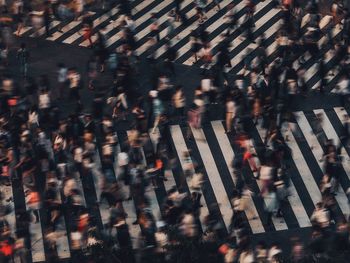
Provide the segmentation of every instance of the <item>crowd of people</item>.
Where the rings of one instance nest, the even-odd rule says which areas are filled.
[[[204,64],[200,82],[191,96],[184,89],[185,84],[177,76],[175,62],[178,54],[171,41],[175,38],[174,23],[189,23],[181,7],[181,0],[175,0],[175,9],[170,12],[167,21],[167,34],[164,40],[160,38],[159,23],[156,12],[151,15],[149,47],[144,58],[139,57],[135,51],[136,43],[131,1],[97,1],[102,6],[118,2],[122,14],[115,23],[120,29],[120,44],[116,50],[107,50],[103,30],[95,31],[84,6],[84,1],[44,1],[38,10],[33,9],[32,1],[0,1],[1,18],[0,69],[1,90],[0,127],[0,177],[3,187],[12,187],[15,197],[23,200],[21,205],[12,207],[2,192],[0,199],[0,262],[11,262],[18,257],[23,262],[30,262],[31,236],[28,225],[39,223],[43,226],[46,262],[58,262],[57,246],[58,230],[63,217],[66,223],[72,262],[248,262],[346,262],[350,252],[348,219],[337,212],[336,194],[340,186],[341,147],[349,153],[349,122],[347,118],[340,145],[323,137],[322,132],[316,133],[323,147],[323,176],[319,186],[322,195],[310,219],[312,226],[308,240],[297,236],[291,238],[288,253],[282,249],[286,244],[263,242],[254,243],[248,221],[258,217],[246,201],[253,195],[265,201],[263,224],[267,228],[273,227],[273,219],[283,216],[283,209],[288,201],[292,153],[288,145],[288,123],[293,121],[290,105],[295,97],[310,95],[302,66],[306,63],[318,63],[319,91],[323,93],[327,86],[326,73],[331,69],[341,77],[336,85],[341,92],[342,104],[348,110],[350,13],[341,1],[333,1],[330,12],[332,18],[326,26],[320,28],[321,14],[319,1],[274,0],[274,7],[280,9],[283,22],[277,34],[278,50],[271,56],[267,55],[265,38],[254,34],[254,14],[257,1],[246,0],[243,16],[239,19],[234,0],[226,9],[226,28],[214,57],[206,26],[206,8],[209,3],[221,11],[220,1],[195,0],[198,26],[191,33],[191,50],[194,62]],[[217,204],[208,205],[209,213],[202,222],[200,218],[205,201],[202,194],[206,184],[205,170],[189,149],[179,157],[186,166],[181,167],[171,141],[170,124],[178,123],[187,128],[186,139],[193,139],[192,130],[199,129],[209,123],[211,110],[223,111],[226,133],[233,142],[236,154],[231,166],[236,187],[232,191],[232,217],[229,229],[223,224]],[[35,17],[42,17],[36,27],[44,27],[49,37],[52,16],[65,22],[83,17],[84,38],[88,39],[92,50],[86,72],[75,67],[58,62],[56,80],[52,81],[44,74],[38,77],[31,76],[31,51],[22,39],[16,39],[29,15],[33,18],[32,23],[35,28]],[[235,76],[225,73],[232,67],[229,55],[232,39],[239,33],[246,40],[257,44],[256,51],[250,50],[241,63],[243,71]],[[160,187],[169,175],[170,170],[177,179],[177,185],[167,191],[161,203],[160,214],[152,214],[152,201],[147,193]],[[135,81],[139,76],[142,59],[147,59],[152,83],[146,93],[135,90]],[[98,91],[98,78],[106,73],[112,76],[110,93],[104,94]],[[11,51],[17,42],[21,43],[14,57],[17,67],[13,75],[8,67]],[[98,211],[104,201],[108,204],[109,218],[107,224],[102,224]],[[137,219],[131,225],[123,206],[131,201]],[[252,142],[254,126],[259,126],[264,132],[262,143]],[[156,54],[158,41],[165,41],[167,49],[163,58],[158,58]],[[85,92],[93,92],[93,106],[85,105],[80,95]],[[139,225],[141,230],[136,242],[130,238],[129,230],[133,225]],[[329,50],[335,54],[331,67],[325,65],[323,54]],[[116,129],[121,122],[127,123],[131,131],[123,137]],[[12,229],[6,217],[13,212],[16,217],[16,229]],[[59,106],[65,98],[75,106],[70,110]],[[255,180],[262,184],[260,192],[254,192]],[[331,31],[338,26],[341,32],[334,38]],[[317,116],[316,124],[321,125],[322,116]],[[155,143],[149,135],[159,134]],[[93,43],[91,36],[95,32],[98,39]],[[327,39],[319,46],[319,41],[323,36]]]

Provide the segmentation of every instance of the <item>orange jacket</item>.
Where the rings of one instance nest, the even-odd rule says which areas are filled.
[[[0,253],[4,255],[5,256],[9,256],[13,254],[13,246],[11,245],[6,241],[2,241],[1,243],[0,241]]]
[[[161,159],[157,159],[155,163],[155,168],[158,169],[162,169],[163,165],[163,161],[162,163]]]
[[[40,202],[40,197],[38,192],[32,192],[29,194],[28,203],[30,204],[34,204]]]

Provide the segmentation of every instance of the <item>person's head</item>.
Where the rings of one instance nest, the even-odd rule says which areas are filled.
[[[257,249],[266,249],[267,247],[266,243],[262,240],[260,241],[259,241],[257,245]]]
[[[183,90],[181,89],[183,88],[182,85],[177,85],[175,89],[177,91]]]
[[[190,152],[188,151],[184,151],[183,154],[184,159],[185,158],[190,157]]]
[[[92,119],[92,115],[90,113],[86,113],[84,116],[84,119],[87,121],[91,121]]]
[[[320,209],[323,208],[323,203],[322,202],[318,202],[316,205],[316,209]]]

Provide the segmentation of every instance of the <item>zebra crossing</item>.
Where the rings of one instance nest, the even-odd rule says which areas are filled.
[[[264,211],[264,201],[257,196],[261,188],[261,181],[253,179],[252,190],[255,194],[247,197],[250,211],[244,211],[252,234],[262,234],[267,232],[303,228],[311,226],[310,218],[316,204],[321,200],[320,183],[323,173],[323,165],[322,161],[323,149],[321,145],[321,140],[326,139],[333,140],[335,144],[340,146],[343,142],[341,138],[349,112],[343,108],[336,107],[331,109],[318,109],[306,112],[300,111],[294,113],[294,121],[284,124],[281,130],[292,152],[292,156],[289,171],[290,175],[287,202],[282,208],[283,217],[273,217],[272,226],[267,225],[266,215]],[[209,125],[198,130],[192,129],[192,137],[187,137],[187,128],[180,125],[171,125],[168,134],[170,147],[174,153],[175,161],[165,173],[167,181],[157,182],[157,187],[149,186],[146,191],[146,195],[150,201],[152,212],[157,221],[161,219],[161,206],[168,190],[176,187],[180,192],[181,184],[185,183],[188,193],[192,192],[191,179],[184,176],[186,169],[190,169],[194,172],[193,167],[185,163],[184,153],[189,153],[189,161],[198,164],[203,167],[204,184],[200,191],[203,195],[201,212],[199,220],[203,231],[205,231],[205,217],[215,209],[219,209],[223,226],[228,230],[233,212],[233,190],[236,183],[231,162],[239,149],[230,135],[225,132],[224,123],[220,120],[213,120]],[[100,227],[104,229],[109,220],[109,209],[107,205],[101,198],[102,171],[101,164],[101,141],[96,140],[96,152],[91,169],[91,179],[90,183],[76,174],[72,179],[81,193],[83,206],[92,208],[97,203],[96,210],[91,213],[101,222]],[[32,262],[42,262],[46,261],[47,245],[47,226],[45,221],[46,215],[45,207],[40,207],[39,212],[40,217],[38,223],[31,222],[29,226],[31,249]],[[339,173],[340,186],[336,196],[337,205],[336,214],[346,217],[350,215],[348,200],[345,193],[350,186],[350,179],[349,148],[343,147],[341,151],[342,158]],[[67,213],[63,213],[54,234],[59,244],[56,249],[60,259],[68,259],[71,255],[70,230],[66,220]],[[133,200],[124,200],[122,204],[127,216],[126,221],[128,225],[129,235],[133,248],[138,248],[141,234],[141,227],[132,223],[136,220],[136,210]],[[116,131],[119,141],[114,150],[113,180],[120,180],[119,175],[118,154],[122,151],[121,142],[128,142],[133,131]],[[252,153],[256,153],[256,163],[259,164],[259,155],[256,147],[259,143],[263,142],[266,130],[258,123],[251,133],[251,138],[246,140]],[[1,189],[4,199],[10,206],[14,208],[19,200],[10,184]],[[150,131],[147,138],[155,149],[160,136],[164,136],[158,128],[154,132]],[[11,213],[6,216],[12,231],[16,231],[17,220],[14,209]],[[322,117],[321,125],[322,129],[321,136],[314,135],[316,115]],[[59,202],[65,201],[65,190],[57,193]],[[95,193],[92,197],[90,192],[85,192],[88,187],[95,189]],[[142,148],[143,162],[147,165],[145,154],[146,148]],[[251,165],[249,175],[253,178],[256,173]],[[127,186],[123,185],[123,189],[127,191]]]
[[[174,22],[174,34],[166,38],[168,30],[167,19],[170,11],[174,8],[173,0],[137,0],[132,2],[132,17],[135,23],[136,53],[142,57],[146,57],[150,46],[149,40],[150,36],[151,14],[155,13],[159,24],[160,40],[156,45],[155,52],[155,57],[161,59],[165,56],[167,39],[178,52],[176,62],[186,65],[191,65],[195,62],[192,57],[190,36],[193,30],[197,29],[199,25],[197,20],[194,2],[189,0],[183,0],[182,9],[188,20],[186,24],[178,22]],[[268,58],[268,64],[272,63],[277,56],[278,45],[276,39],[282,20],[282,14],[280,8],[275,8],[272,0],[258,2],[254,16],[255,26],[253,30],[254,40],[264,34],[265,42]],[[214,5],[208,4],[205,9],[207,19],[203,22],[203,26],[208,32],[214,58],[218,51],[218,45],[222,39],[222,35],[229,28],[225,16],[231,3],[235,3],[238,20],[242,22],[244,18],[245,1],[220,0],[221,9],[219,11]],[[50,32],[52,36],[44,37],[45,28],[40,28],[36,33],[32,27],[26,27],[20,31],[19,36],[42,37],[47,40],[84,47],[89,45],[88,40],[84,40],[82,32],[82,16],[64,25],[61,21],[52,20]],[[109,49],[114,50],[121,45],[121,29],[118,25],[122,17],[117,5],[104,13],[98,13],[90,12],[96,32],[100,31],[104,36]],[[249,54],[256,58],[258,45],[247,40],[242,33],[236,27],[229,37],[231,45],[229,54],[232,66],[227,72],[235,74],[242,74],[244,58]],[[328,74],[334,66],[334,53],[328,42],[339,37],[341,32],[341,26],[330,26],[331,16],[324,16],[320,22],[320,28],[325,34],[319,38],[318,44],[325,56],[324,61]],[[307,86],[313,90],[319,88],[320,78],[317,73],[319,62],[308,56],[302,66],[297,58],[294,62],[295,68],[305,70],[305,78]],[[340,73],[335,70],[334,74],[327,75],[329,87],[336,83]],[[302,32],[306,31],[309,15],[305,14],[302,24]],[[91,37],[94,42],[97,38],[97,32]],[[198,66],[203,67],[202,62],[197,62]],[[333,92],[338,92],[334,88]]]

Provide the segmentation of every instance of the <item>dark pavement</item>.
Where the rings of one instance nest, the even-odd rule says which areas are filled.
[[[57,63],[63,63],[68,67],[77,67],[78,71],[82,74],[84,86],[81,92],[83,104],[87,112],[91,109],[93,98],[96,93],[101,93],[108,97],[113,86],[112,75],[107,71],[98,75],[96,89],[93,91],[88,90],[87,69],[87,62],[94,51],[90,49],[77,47],[63,44],[30,38],[23,39],[21,38],[16,40],[16,45],[10,50],[10,61],[9,70],[15,75],[18,82],[22,81],[19,76],[18,63],[15,56],[17,49],[22,41],[26,43],[30,54],[29,75],[36,78],[42,75],[47,75],[50,81],[51,88],[57,84]],[[307,97],[301,96],[294,97],[291,106],[293,111],[302,110],[308,110],[320,108],[326,109],[341,105],[340,104],[339,96],[335,94],[321,94],[317,92],[310,92]],[[174,85],[179,84],[183,85],[186,97],[190,101],[192,101],[194,90],[200,83],[202,69],[195,67],[191,67],[180,64],[176,64],[176,78],[171,79]],[[140,94],[145,95],[148,91],[152,89],[152,74],[148,62],[142,59],[138,65],[139,73],[133,77],[134,89],[137,92],[136,97]],[[58,106],[64,108],[66,113],[74,109],[74,105],[66,99],[58,102]],[[231,74],[229,77],[230,81],[229,85],[232,85],[235,76]],[[220,110],[221,106],[215,107],[213,116],[217,116],[216,110]],[[68,96],[68,90],[66,90],[66,96]]]
[[[51,88],[56,85],[56,76],[57,64],[61,62],[70,67],[77,67],[84,78],[85,88],[81,91],[83,104],[86,111],[91,109],[93,98],[96,93],[101,93],[108,97],[113,86],[111,74],[107,71],[99,75],[96,90],[92,91],[87,89],[86,66],[89,56],[93,55],[93,50],[82,48],[51,42],[28,38],[30,39],[17,39],[17,47],[22,40],[26,43],[30,52],[30,58],[29,75],[35,78],[44,74],[49,77]],[[306,97],[299,96],[294,98],[291,104],[293,111],[308,111],[319,108],[326,109],[330,109],[341,104],[337,95],[322,95],[318,93],[311,93]],[[285,252],[289,253],[290,246],[289,241],[291,236],[298,236],[302,240],[306,240],[310,235],[310,228],[305,228],[301,229],[291,229],[287,231],[273,232],[269,232],[252,236],[253,244],[263,240],[268,240],[268,243],[277,242],[281,244]],[[190,67],[178,64],[176,66],[176,80],[172,80],[174,84],[183,84],[188,101],[192,100],[194,89],[200,84],[201,74],[201,69],[196,67]],[[152,87],[151,75],[148,62],[141,60],[139,66],[139,74],[134,77],[134,84],[135,96],[142,94],[146,94]],[[57,106],[67,115],[75,109],[75,105],[67,99],[56,102]],[[16,46],[11,50],[9,70],[17,76],[17,81],[22,82],[18,77],[17,62],[15,56]],[[211,119],[222,119],[223,113],[222,105],[213,105],[210,110]],[[124,130],[128,128],[128,123],[123,123],[117,129]],[[95,195],[93,190],[92,195],[92,203]],[[218,167],[226,165],[218,163]],[[91,181],[85,183],[91,185]],[[232,74],[229,78],[233,79]],[[19,192],[14,194],[20,194],[20,187]]]

